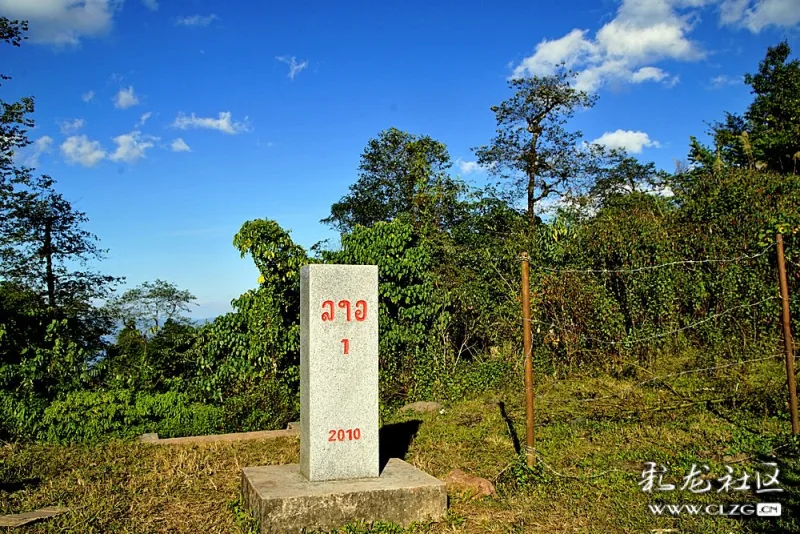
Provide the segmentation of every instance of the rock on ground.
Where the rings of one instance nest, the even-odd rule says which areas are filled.
[[[428,401],[419,401],[403,406],[400,410],[401,412],[406,411],[412,411],[420,413],[429,412],[438,412],[442,407],[442,405],[436,402]]]
[[[487,479],[471,475],[457,468],[451,471],[444,479],[448,489],[458,491],[471,491],[473,498],[495,495],[496,491],[494,485]]]

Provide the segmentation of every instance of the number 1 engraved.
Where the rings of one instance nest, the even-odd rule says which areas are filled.
[[[343,350],[345,355],[349,354],[349,339],[342,339],[341,341],[343,344]]]

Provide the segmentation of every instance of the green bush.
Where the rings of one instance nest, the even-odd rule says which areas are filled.
[[[480,361],[465,362],[456,369],[448,383],[448,399],[462,399],[466,397],[471,397],[484,391],[500,389],[521,376],[515,372],[513,362],[507,359],[493,358]]]
[[[23,399],[0,390],[0,440],[16,440],[25,441],[33,439],[36,433],[36,425],[41,419],[46,403],[42,398]]]
[[[379,361],[381,394],[384,401],[390,404],[401,402],[408,398],[414,387],[415,375],[436,373],[425,353],[435,318],[440,309],[440,295],[436,293],[432,271],[432,251],[425,241],[420,239],[409,223],[400,218],[390,222],[379,222],[370,227],[357,226],[352,233],[342,236],[342,247],[340,251],[322,253],[325,263],[365,265],[377,265],[379,270]]]
[[[156,432],[161,437],[212,434],[220,432],[223,426],[222,410],[216,407],[191,402],[186,395],[173,392],[161,394],[137,394],[130,390],[113,390],[109,391],[87,391],[73,392],[51,403],[44,411],[38,434],[40,440],[59,443],[92,442],[113,438],[126,438],[146,433]]]
[[[225,399],[223,406],[224,419],[226,431],[239,432],[285,428],[288,422],[297,420],[299,416],[299,396],[294,381],[290,382],[286,380],[275,379],[271,380],[251,382],[241,386],[229,397]]]

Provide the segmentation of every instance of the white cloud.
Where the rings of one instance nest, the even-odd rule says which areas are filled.
[[[92,167],[106,157],[106,153],[102,148],[99,142],[89,140],[85,134],[78,136],[72,136],[67,138],[60,147],[61,152],[67,161],[72,164],[77,163],[87,167]]]
[[[651,140],[648,134],[644,132],[619,129],[613,132],[606,132],[598,138],[591,142],[602,145],[611,149],[620,148],[624,149],[629,153],[637,154],[642,152],[643,148],[648,147],[660,147],[659,143],[655,140]]]
[[[458,158],[455,162],[461,174],[465,176],[474,173],[480,172],[484,170],[482,166],[476,161],[465,161],[460,158]]]
[[[39,159],[43,154],[52,152],[52,146],[54,141],[52,137],[45,135],[32,142],[32,152],[24,164],[29,167],[37,167],[39,164]]]
[[[634,72],[631,76],[630,81],[633,83],[641,83],[647,81],[661,81],[668,77],[667,73],[661,69],[656,67],[649,66],[647,67],[643,67]]]
[[[771,26],[790,28],[800,23],[800,6],[796,0],[723,0],[720,6],[720,22],[724,25],[732,25],[745,28],[754,33],[758,33],[766,27]]]
[[[592,38],[588,30],[574,29],[562,37],[550,40],[546,39],[537,44],[532,55],[525,58],[513,68],[512,77],[517,77],[552,74],[560,63],[578,72],[575,88],[588,91],[595,91],[609,82],[638,83],[651,81],[674,85],[678,79],[652,64],[662,60],[692,61],[704,57],[704,50],[687,36],[694,30],[696,10],[714,0],[623,0],[614,18],[599,29]]]
[[[228,134],[236,134],[249,131],[248,119],[246,116],[243,122],[237,122],[232,120],[232,116],[230,112],[219,112],[218,118],[202,117],[197,117],[193,112],[189,117],[180,112],[171,126],[185,130],[190,128],[205,129],[213,129]]]
[[[85,102],[89,102],[94,98],[95,94],[96,93],[92,90],[91,90],[87,92],[83,94],[82,93],[81,99]]]
[[[137,123],[137,127],[141,127],[142,126],[151,118],[152,114],[152,112],[146,112],[141,115],[141,116],[138,122]]]
[[[664,186],[664,187],[654,190],[650,193],[667,198],[673,197],[674,196],[674,192],[672,190],[669,186]]]
[[[117,147],[113,153],[109,155],[109,159],[113,161],[122,161],[132,163],[144,157],[146,149],[154,147],[154,143],[158,138],[151,136],[143,136],[140,131],[136,130],[127,134],[123,134],[113,138],[113,140]]]
[[[719,7],[720,15],[720,23],[724,25],[730,25],[735,24],[743,18],[745,11],[750,3],[750,0],[723,0]]]
[[[114,104],[117,109],[126,109],[139,104],[138,96],[135,94],[133,86],[129,86],[128,88],[121,88],[118,92],[114,99]]]
[[[159,7],[157,0],[142,0],[142,4],[148,9],[152,11],[157,11]]]
[[[174,152],[191,152],[191,149],[187,143],[181,138],[177,138],[172,141],[171,146],[171,150]]]
[[[744,79],[742,76],[737,76],[719,75],[710,79],[711,86],[716,89],[718,89],[727,86],[743,84]]]
[[[203,27],[209,26],[213,21],[218,19],[217,15],[211,14],[206,16],[198,15],[193,15],[180,18],[176,20],[176,24],[180,26],[184,26]]]
[[[513,77],[521,77],[527,74],[536,75],[550,74],[559,63],[564,62],[567,68],[571,68],[597,52],[596,45],[585,38],[587,30],[573,29],[570,33],[558,39],[541,41],[536,47],[535,52],[532,56],[526,58],[514,69]]]
[[[308,67],[308,61],[306,60],[298,64],[294,56],[290,57],[284,56],[277,56],[276,60],[286,63],[289,67],[288,77],[293,80],[295,76]]]
[[[30,37],[33,42],[61,45],[77,45],[83,37],[93,37],[105,35],[112,27],[114,17],[121,7],[124,0],[0,0],[0,13],[12,19],[27,20],[30,24]]]
[[[77,119],[77,118],[71,121],[62,121],[60,124],[60,130],[62,134],[67,135],[76,132],[82,128],[85,124],[83,119]]]

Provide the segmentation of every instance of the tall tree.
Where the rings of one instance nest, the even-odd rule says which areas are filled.
[[[784,41],[773,47],[769,47],[765,57],[759,64],[758,73],[745,75],[745,83],[751,86],[755,98],[744,115],[751,131],[749,135],[752,139],[753,151],[758,159],[762,158],[769,168],[782,172],[797,172],[798,162],[800,158],[800,61],[796,60],[788,61],[791,51],[788,42]]]
[[[97,237],[81,227],[88,219],[84,213],[77,210],[59,193],[54,190],[54,180],[46,175],[27,180],[27,185],[17,184],[8,190],[0,209],[0,217],[5,221],[0,233],[0,277],[20,282],[45,296],[50,307],[68,310],[80,307],[91,299],[108,297],[114,286],[121,279],[97,273],[87,268],[90,261],[103,259],[105,251],[97,247]]]
[[[31,115],[34,110],[34,101],[32,97],[23,97],[19,101],[10,102],[0,99],[2,110],[0,117],[0,263],[7,262],[8,246],[11,242],[15,222],[8,217],[8,211],[13,207],[16,188],[20,184],[26,184],[30,179],[31,173],[30,169],[15,165],[14,158],[18,151],[30,144],[26,130],[35,126]],[[0,42],[18,47],[26,37],[27,23],[0,17]],[[10,76],[0,73],[0,80],[4,81],[11,80]]]
[[[744,80],[755,96],[743,115],[726,112],[724,121],[712,123],[708,134],[712,137],[714,144],[713,148],[706,147],[695,138],[691,138],[690,160],[703,167],[715,170],[728,166],[741,168],[770,170],[782,173],[797,173],[800,169],[800,60],[788,60],[792,50],[785,41],[768,49],[755,74],[746,74]]]
[[[475,149],[478,161],[492,173],[512,181],[512,194],[524,193],[527,199],[527,214],[531,225],[536,222],[536,204],[553,195],[564,196],[585,176],[593,155],[593,150],[583,150],[577,144],[582,135],[580,131],[567,131],[565,125],[577,109],[594,106],[596,97],[574,88],[570,83],[576,74],[565,69],[562,65],[554,75],[512,79],[508,84],[515,93],[513,97],[490,109],[495,113],[497,125],[496,135],[489,144]]]
[[[97,238],[80,227],[87,221],[85,214],[74,209],[71,204],[53,189],[54,180],[47,176],[34,177],[32,168],[15,164],[15,159],[19,150],[29,145],[27,129],[33,127],[34,102],[32,97],[25,97],[16,102],[10,103],[0,100],[3,110],[0,120],[0,279],[22,284],[46,297],[47,304],[52,308],[60,307],[86,311],[89,299],[106,297],[116,279],[89,271],[72,269],[76,263],[85,267],[88,261],[101,258],[103,252],[96,247]],[[26,37],[27,23],[2,17],[0,21],[0,41],[18,47]],[[9,76],[0,74],[0,79],[9,80]]]
[[[447,175],[452,164],[445,145],[427,136],[418,136],[393,128],[378,133],[378,138],[370,140],[361,157],[358,180],[350,187],[350,192],[332,206],[330,216],[320,221],[332,226],[342,233],[348,233],[357,225],[370,226],[379,221],[391,221],[402,213],[409,213],[416,228],[428,225],[444,228],[455,215],[459,196],[464,190],[463,184]]]
[[[115,318],[127,324],[134,325],[146,334],[156,334],[164,325],[167,321],[171,320],[177,323],[188,323],[188,319],[183,314],[191,310],[190,305],[197,298],[187,290],[179,290],[175,284],[158,279],[153,282],[145,282],[134,288],[128,290],[120,296],[110,300],[107,306]]]
[[[632,193],[645,193],[656,192],[664,186],[670,176],[667,172],[657,170],[653,162],[643,163],[628,154],[623,150],[610,150],[604,159],[606,163],[597,169],[595,181],[589,194],[601,203],[613,196],[617,196]]]
[[[34,127],[34,121],[30,116],[34,111],[34,99],[30,97],[24,97],[15,102],[10,102],[0,99],[0,106],[2,106],[2,115],[0,115],[0,183],[4,188],[8,186],[8,181],[16,176],[15,169],[19,173],[23,169],[16,169],[13,159],[16,150],[23,148],[30,143],[27,136],[27,129]],[[28,28],[27,22],[0,17],[0,43],[6,43],[18,48],[24,40],[28,38],[25,34]],[[4,81],[11,80],[10,76],[0,73],[0,80]]]
[[[124,324],[99,367],[107,384],[150,390],[163,390],[178,371],[189,369],[185,364],[187,351],[195,332],[184,313],[190,311],[190,305],[197,298],[186,290],[180,290],[172,283],[157,279],[153,282],[145,282],[108,301],[104,308],[110,316]]]
[[[96,360],[106,345],[102,337],[110,331],[110,319],[93,305],[92,299],[107,297],[116,279],[83,269],[88,261],[98,258],[100,253],[95,244],[96,238],[81,228],[87,218],[52,188],[55,181],[46,176],[34,177],[33,169],[18,164],[19,151],[29,145],[27,130],[33,126],[34,101],[31,96],[11,103],[1,100],[0,129],[0,395],[11,395],[13,412],[21,417],[30,417],[30,410],[63,392],[81,386],[92,361]],[[0,17],[0,43],[19,46],[25,38],[27,23]],[[0,80],[9,80],[8,76],[0,74]]]

